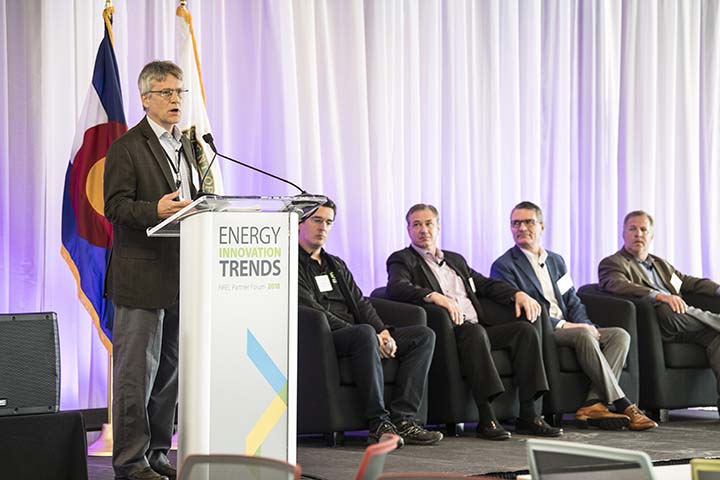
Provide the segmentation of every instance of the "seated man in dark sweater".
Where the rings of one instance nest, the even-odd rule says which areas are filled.
[[[376,443],[383,433],[395,433],[401,436],[405,444],[428,445],[435,444],[444,437],[440,432],[426,430],[415,422],[415,417],[422,401],[435,342],[434,332],[425,326],[394,328],[384,324],[371,304],[362,294],[346,265],[340,258],[329,254],[323,248],[334,221],[336,206],[330,199],[320,207],[303,215],[299,225],[298,304],[324,312],[331,328],[337,356],[350,357],[354,377],[359,390],[366,395],[366,414],[369,430],[368,443]],[[384,388],[382,359],[397,358],[400,363],[397,375],[395,394],[387,411],[382,393]]]

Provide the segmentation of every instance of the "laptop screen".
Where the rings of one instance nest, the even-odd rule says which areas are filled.
[[[644,470],[637,462],[614,460],[589,456],[548,451],[534,451],[535,464],[538,472],[539,480],[556,480],[585,479],[592,480],[596,479],[629,480],[646,480],[647,476]]]
[[[593,480],[598,479],[609,480],[650,480],[654,478],[653,468],[649,457],[643,452],[565,441],[558,441],[539,439],[528,439],[527,443],[530,472],[533,480],[568,480],[572,479]]]

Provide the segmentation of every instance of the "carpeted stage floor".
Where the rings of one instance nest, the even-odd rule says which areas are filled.
[[[577,428],[571,421],[564,422],[565,434],[562,440],[644,451],[652,458],[653,462],[680,461],[687,462],[690,458],[703,457],[720,457],[720,421],[715,409],[706,411],[694,410],[672,411],[669,422],[661,424],[659,428],[645,432],[611,432],[594,429],[585,430]],[[422,471],[449,472],[476,475],[493,473],[504,478],[514,478],[516,474],[527,473],[527,464],[525,446],[526,436],[514,435],[510,441],[496,442],[476,439],[471,428],[461,437],[445,438],[438,446],[424,447],[407,446],[388,455],[385,472]],[[297,460],[308,478],[335,480],[353,479],[364,451],[365,437],[350,434],[345,437],[345,445],[332,448],[325,447],[321,437],[301,437],[298,442]],[[109,458],[88,458],[90,480],[113,480]]]

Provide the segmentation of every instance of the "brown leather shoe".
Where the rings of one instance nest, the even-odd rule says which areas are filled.
[[[580,423],[582,428],[582,422],[595,427],[606,430],[619,430],[628,427],[631,421],[629,416],[610,412],[604,403],[599,402],[594,404],[581,408],[576,411],[576,418]]]
[[[650,429],[657,427],[657,423],[648,417],[634,404],[633,404],[625,409],[624,414],[627,415],[630,419],[629,429],[631,430],[638,431]]]

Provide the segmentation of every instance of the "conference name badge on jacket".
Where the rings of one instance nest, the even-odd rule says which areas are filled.
[[[561,295],[564,295],[568,291],[574,286],[571,276],[568,272],[559,279],[558,278],[557,285],[558,289]]]
[[[333,289],[329,276],[327,274],[315,276],[315,280],[318,288],[321,293],[332,291]]]
[[[671,277],[670,282],[676,293],[679,294],[682,286],[682,280],[677,276],[676,272],[673,272]]]

